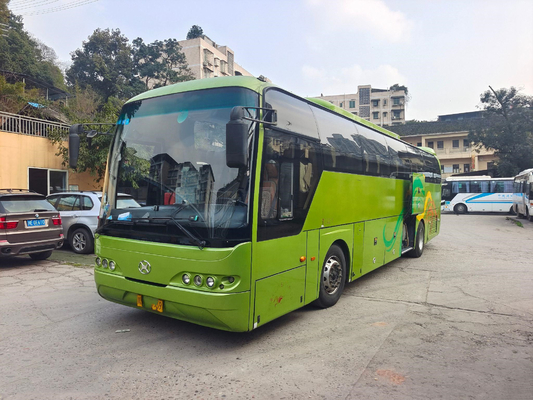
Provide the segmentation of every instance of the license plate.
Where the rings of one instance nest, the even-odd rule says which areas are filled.
[[[163,311],[163,300],[157,300],[157,302],[156,304],[152,304],[151,307],[152,310],[155,311],[162,313]],[[137,306],[139,307],[143,307],[143,296],[139,294],[137,296]]]
[[[152,310],[162,313],[163,311],[163,301],[158,299],[157,304],[154,304],[151,306]]]
[[[36,227],[45,226],[45,220],[43,219],[36,219],[32,220],[27,220],[26,223],[27,227]]]

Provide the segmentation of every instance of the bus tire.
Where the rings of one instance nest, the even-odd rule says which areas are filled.
[[[514,210],[514,207],[512,206],[509,211],[510,216],[511,215],[515,215],[516,214]]]
[[[408,253],[410,257],[417,258],[421,257],[423,253],[424,249],[425,241],[425,228],[424,224],[421,220],[420,222],[417,231],[415,239],[415,245],[413,249]]]
[[[467,209],[466,205],[459,203],[461,204],[457,204],[454,208],[454,212],[457,214],[465,214],[467,213]]]
[[[322,269],[319,296],[317,300],[313,304],[320,308],[327,308],[336,304],[340,297],[344,288],[346,280],[346,261],[344,253],[340,247],[335,244],[331,246],[326,255]]]

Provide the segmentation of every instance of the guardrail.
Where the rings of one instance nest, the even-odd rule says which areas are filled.
[[[41,119],[3,112],[0,111],[0,131],[42,137],[48,137],[49,132],[54,129],[63,130],[68,133],[69,125],[61,123],[48,121]]]

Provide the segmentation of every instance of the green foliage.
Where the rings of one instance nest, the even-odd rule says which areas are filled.
[[[2,35],[0,35],[0,69],[12,72],[26,74],[30,76],[41,80],[57,87],[65,89],[63,76],[60,69],[55,63],[55,57],[50,57],[51,53],[55,56],[52,49],[37,40],[32,38],[24,29],[21,17],[14,15],[7,10],[7,2],[4,0],[0,3],[0,22],[4,23],[8,25],[8,29],[2,29]]]
[[[134,81],[133,64],[131,47],[127,38],[121,34],[120,30],[96,29],[90,37],[82,45],[82,49],[78,49],[72,53],[72,65],[67,71],[67,81],[72,85],[78,84],[83,88],[90,86],[107,102],[110,97],[129,98],[136,94],[134,88]]]
[[[37,89],[25,90],[25,84],[22,82],[17,82],[13,84],[8,83],[3,76],[0,76],[0,110],[11,113],[16,113],[22,109],[29,101],[39,101],[39,93]]]
[[[196,25],[193,25],[190,29],[188,33],[186,38],[187,40],[196,38],[201,37],[205,34],[203,34],[203,30],[200,26]]]
[[[488,116],[492,116],[490,125],[485,127],[471,130],[468,137],[474,144],[494,150],[499,159],[497,163],[498,172],[503,176],[513,176],[522,170],[533,167],[533,96],[521,95],[515,87],[500,89],[496,91],[491,88],[480,95],[480,99],[483,107]]]
[[[406,92],[405,93],[406,97],[408,94],[408,88],[406,86],[397,84],[393,84],[389,89],[389,90],[394,91],[398,91],[402,90]]]
[[[115,124],[118,118],[123,102],[117,98],[111,97],[104,103],[101,97],[89,86],[84,89],[77,86],[74,89],[75,97],[69,100],[69,105],[61,107],[61,110],[69,119],[73,123],[82,123],[86,124],[97,123],[106,123]],[[76,172],[83,172],[88,171],[94,177],[97,182],[101,181],[104,175],[106,166],[108,150],[113,136],[99,135],[89,141],[83,134],[80,141],[80,152]],[[57,149],[56,155],[61,157],[63,166],[68,166],[68,149],[67,145],[68,133],[56,131],[49,134],[49,139]],[[88,128],[99,130],[108,130],[101,127],[88,125]]]
[[[146,89],[194,79],[194,77],[188,66],[184,53],[181,51],[181,47],[176,39],[169,39],[162,41],[157,40],[150,44],[145,44],[142,38],[138,38],[133,41],[133,58],[136,72],[143,82]]]
[[[72,56],[73,63],[67,72],[67,79],[70,84],[78,84],[81,88],[92,87],[106,102],[109,98],[114,97],[125,100],[151,88],[187,80],[194,79],[188,67],[185,57],[176,39],[169,39],[162,41],[157,40],[150,44],[145,44],[141,38],[135,39],[131,45],[128,39],[117,30],[105,30],[97,29],[83,44],[81,49],[76,50]]]

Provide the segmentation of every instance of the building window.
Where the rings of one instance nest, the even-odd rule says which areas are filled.
[[[422,145],[422,143],[421,142],[417,142],[417,147],[421,147]]]
[[[400,119],[401,117],[401,111],[393,111],[393,119]]]
[[[340,102],[339,105],[341,108],[343,107],[344,103],[342,102]]]
[[[453,173],[459,173],[460,171],[459,164],[453,164]]]
[[[372,106],[374,107],[378,107],[379,105],[379,100],[372,100]]]
[[[383,112],[383,117],[386,118],[387,116],[387,112]]]
[[[455,148],[459,148],[459,140],[453,140],[452,147]]]
[[[355,100],[350,100],[349,103],[349,108],[355,108]]]
[[[463,169],[465,173],[470,172],[470,164],[464,164],[464,168]]]
[[[468,139],[463,139],[463,145],[466,149],[467,148],[470,146],[470,143]]]
[[[427,143],[427,147],[432,148],[434,148],[434,142],[432,141],[428,141]]]
[[[68,176],[67,175],[67,171],[47,169],[43,168],[28,168],[28,189],[44,195],[47,195],[58,192],[65,191],[67,187]]]
[[[383,101],[383,106],[387,106],[387,101],[385,98]]]
[[[392,99],[393,101],[393,105],[401,105],[401,101],[400,103],[401,98],[394,98]]]
[[[379,112],[373,112],[372,115],[373,115],[373,119],[379,119]]]
[[[437,141],[437,149],[442,149],[444,148],[443,141]]]

